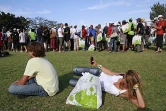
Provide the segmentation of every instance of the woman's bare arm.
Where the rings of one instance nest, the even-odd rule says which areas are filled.
[[[132,99],[129,99],[128,96],[128,92],[123,93],[119,95],[120,97],[127,98],[135,105],[140,108],[145,108],[145,103],[142,95],[139,89],[138,87],[135,91],[136,91],[136,95],[138,96]]]
[[[110,76],[114,75],[125,74],[124,72],[114,72],[111,70],[102,66],[100,68],[102,72],[103,72],[108,75],[112,75]],[[98,64],[94,61],[93,62],[93,66],[101,66]]]

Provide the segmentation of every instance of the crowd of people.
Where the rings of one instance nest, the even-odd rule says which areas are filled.
[[[101,52],[100,51],[106,50],[109,52],[124,52],[128,50],[137,50],[137,45],[140,45],[140,52],[144,51],[145,48],[149,48],[149,37],[156,37],[156,52],[161,52],[162,50],[164,33],[166,25],[164,24],[166,24],[162,15],[157,16],[159,17],[154,18],[154,19],[150,25],[151,26],[148,26],[144,19],[140,18],[136,19],[137,23],[136,25],[130,17],[129,21],[123,20],[122,22],[114,23],[110,22],[108,25],[107,22],[103,28],[101,28],[101,24],[100,24],[96,26],[90,25],[90,27],[83,25],[81,30],[77,30],[77,25],[73,26],[67,24],[69,23],[62,24],[62,23],[57,27],[53,26],[50,28],[41,26],[37,29],[32,29],[28,30],[22,29],[18,29],[14,28],[13,30],[0,30],[0,51],[7,50],[11,50],[15,52],[19,52],[17,51],[23,52],[23,51],[27,52],[27,50],[26,46],[30,43],[34,41],[37,41],[43,43],[46,51],[61,52],[67,51],[70,52],[71,50],[78,51],[80,48],[80,41],[83,41],[82,50],[88,50],[88,48],[92,45],[96,46],[94,50]],[[134,35],[138,35],[141,36],[141,44],[134,44],[132,43]]]

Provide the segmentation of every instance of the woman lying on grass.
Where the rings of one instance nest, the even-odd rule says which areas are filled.
[[[33,42],[27,47],[29,55],[31,58],[28,62],[23,75],[21,79],[12,83],[8,90],[11,94],[19,95],[28,96],[32,95],[39,96],[52,96],[56,94],[59,90],[59,83],[56,71],[52,64],[45,58],[45,51],[44,47],[41,43],[35,42]],[[19,97],[21,96],[17,96]]]
[[[78,76],[80,76],[82,75],[81,72],[89,72],[93,74],[94,75],[99,76],[100,83],[102,88],[102,91],[104,91],[108,93],[113,94],[113,95],[122,97],[127,98],[134,104],[138,107],[141,108],[145,108],[145,103],[142,95],[140,89],[140,82],[141,84],[140,76],[135,71],[131,70],[129,70],[125,73],[120,73],[114,72],[98,64],[94,61],[93,62],[92,66],[98,66],[99,69],[81,68],[76,68],[77,70],[77,72],[73,72]],[[73,86],[75,86],[77,82],[77,79],[71,79],[69,83]],[[97,71],[94,71],[95,70]]]

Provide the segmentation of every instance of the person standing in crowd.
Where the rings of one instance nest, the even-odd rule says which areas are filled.
[[[26,37],[24,29],[21,29],[20,32],[19,37],[19,41],[21,48],[20,52],[23,52],[23,46],[25,50],[25,52],[27,52],[26,43]]]
[[[126,50],[127,34],[128,30],[127,32],[128,26],[128,25],[125,19],[124,21],[123,19],[122,24],[122,25],[120,29],[120,43],[122,46],[122,52],[125,52]]]
[[[50,47],[54,53],[56,51],[56,47],[58,50],[58,47],[55,46],[57,46],[56,42],[57,44],[57,34],[56,27],[55,29],[53,25],[52,28],[50,30]]]
[[[143,44],[144,40],[144,36],[143,38],[144,32],[144,27],[142,23],[142,19],[140,18],[138,18],[137,21],[138,25],[137,26],[136,32],[138,36],[141,36],[141,51],[144,51],[144,42]]]
[[[77,29],[77,25],[75,25],[73,30],[74,36],[74,51],[78,51],[79,49],[79,41]]]
[[[32,42],[36,41],[36,36],[35,29],[31,29],[30,33],[28,35],[30,39],[30,42]]]
[[[120,52],[121,48],[120,50],[120,27],[121,27],[118,21],[116,24],[115,22],[115,25],[117,29],[117,52]]]
[[[19,42],[19,34],[16,29],[15,27],[13,30],[15,32],[12,33],[13,47],[14,49],[13,50],[14,52],[18,52]]]
[[[8,46],[8,51],[12,49],[12,41],[11,34],[12,34],[11,30],[8,30],[7,33]]]
[[[145,22],[145,44],[147,49],[149,49],[148,41],[150,36],[150,27],[146,25],[148,24]]]
[[[97,35],[96,33],[97,37],[101,37],[101,41],[97,42],[97,44],[98,48],[97,48],[100,53],[102,50],[102,44],[103,40],[102,42],[103,36],[102,38],[103,28],[102,30],[101,25],[100,23],[97,27],[97,32],[96,30]]]
[[[133,21],[131,17],[129,20],[128,27],[129,25],[128,29],[128,33],[127,38],[128,43],[126,44],[128,44],[127,47],[129,50],[133,48],[132,44],[132,40],[135,34],[136,26],[137,25],[133,22],[131,21]]]
[[[117,50],[117,41],[118,33],[119,33],[118,29],[115,24],[112,24],[113,28],[112,26],[112,31],[109,45],[110,49],[110,54],[112,51],[112,47],[115,53]]]
[[[82,27],[81,33],[82,35],[81,36],[85,42],[84,49],[82,50],[87,50],[88,49],[87,44],[87,40],[86,42],[87,38],[86,40],[87,34],[87,32],[84,25]]]
[[[103,30],[103,40],[104,50],[108,50],[108,46],[106,38],[107,38],[107,34],[108,30],[107,22]]]
[[[42,37],[42,41],[44,45],[46,51],[48,51],[48,43],[49,35],[49,31],[47,27],[45,27],[42,35],[43,39]]]
[[[70,45],[71,47],[70,42],[70,28],[69,28],[67,23],[65,23],[64,36],[64,40],[67,44],[68,50],[69,53],[70,51]]]
[[[164,32],[165,22],[162,15],[159,15],[158,18],[159,22],[156,24],[158,25],[153,27],[156,28],[157,32],[157,39],[156,37],[157,41],[157,45],[156,43],[157,49],[156,53],[157,51],[157,53],[162,52],[163,42],[163,38]]]
[[[64,41],[64,33],[63,24],[61,22],[59,29],[58,28],[58,32],[59,46],[59,52],[60,52],[64,51],[63,47]]]
[[[86,48],[84,48],[88,50],[90,42],[89,37],[89,27],[85,25],[86,34],[85,45]]]
[[[40,26],[37,30],[37,41],[40,42],[41,42],[42,35],[43,31],[43,26]]]
[[[73,52],[74,49],[74,37],[73,28],[71,24],[70,27],[70,46],[71,44],[70,48]]]
[[[113,47],[110,47],[109,43],[111,38],[111,35],[113,31],[113,23],[111,22],[110,21],[107,33],[107,37],[109,41],[107,41],[107,47],[109,44],[109,47],[108,51],[111,52],[113,50],[111,48]]]
[[[89,31],[89,35],[91,43],[91,44],[95,45],[95,49],[97,46],[96,33],[96,31],[93,27],[93,25],[91,25]]]

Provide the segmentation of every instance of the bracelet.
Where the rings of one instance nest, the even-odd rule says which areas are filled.
[[[102,67],[102,65],[98,65],[98,68],[101,69]]]
[[[137,85],[136,85],[132,87],[134,88],[132,89],[136,90],[140,87]]]

